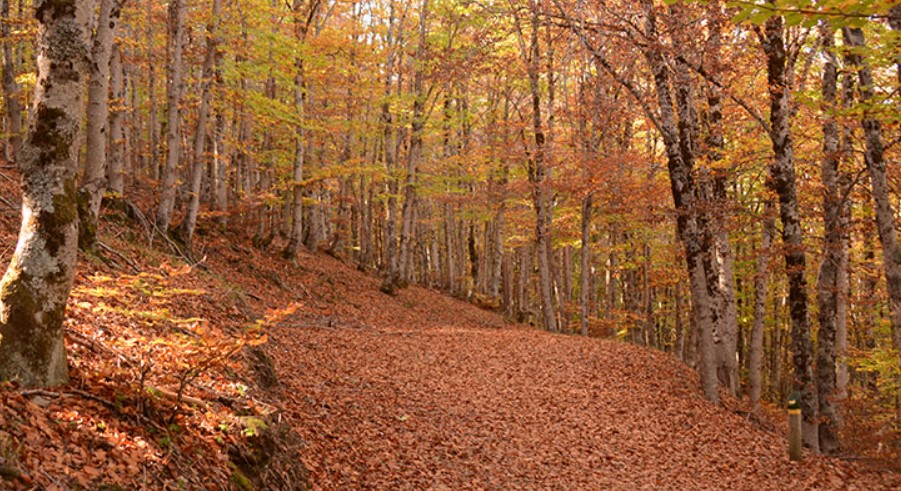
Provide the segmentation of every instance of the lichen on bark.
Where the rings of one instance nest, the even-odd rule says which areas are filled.
[[[85,28],[89,7],[84,0],[44,0],[36,3],[35,13],[40,25],[37,59],[38,81],[35,88],[34,113],[22,150],[20,163],[23,174],[22,221],[16,250],[0,285],[0,379],[15,380],[24,385],[33,386],[57,385],[67,382],[67,365],[62,325],[68,296],[74,279],[78,228],[78,215],[75,179],[78,152],[75,144],[83,118],[83,81],[87,60]]]

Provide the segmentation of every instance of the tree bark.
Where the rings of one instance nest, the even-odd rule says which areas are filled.
[[[841,263],[842,236],[841,225],[842,206],[838,178],[840,155],[839,129],[835,114],[837,107],[837,64],[834,52],[834,31],[827,24],[820,30],[823,41],[823,50],[826,60],[823,68],[822,95],[825,117],[823,128],[823,158],[821,166],[821,175],[824,191],[823,195],[824,251],[818,274],[817,287],[819,330],[817,336],[816,374],[819,409],[819,449],[826,454],[833,454],[838,450],[839,440],[836,404],[836,339],[839,289],[838,280],[838,269]]]
[[[89,13],[87,2],[76,0],[42,0],[35,3],[34,12],[39,24],[39,36],[37,46],[37,82],[35,86],[33,114],[19,160],[23,176],[22,221],[16,249],[0,285],[0,379],[15,380],[26,386],[49,386],[67,383],[67,365],[62,324],[69,293],[74,280],[77,256],[78,226],[76,179],[78,148],[77,142],[84,114],[83,107],[84,75],[88,68],[88,36],[85,30]]]
[[[817,407],[816,389],[813,377],[806,276],[806,260],[795,181],[792,135],[790,130],[792,109],[791,104],[791,62],[785,46],[783,18],[775,15],[767,21],[761,41],[767,60],[768,86],[770,97],[770,136],[775,157],[770,166],[770,186],[779,198],[782,228],[783,253],[789,286],[792,356],[794,372],[794,388],[800,395],[802,410],[802,432],[805,445],[818,452]]]
[[[404,201],[402,212],[399,258],[396,263],[397,269],[390,270],[385,280],[392,283],[390,290],[412,281],[412,272],[408,267],[409,258],[412,253],[415,209],[417,202],[416,188],[417,184],[417,166],[421,157],[423,142],[423,129],[425,125],[424,110],[427,95],[423,85],[425,56],[428,45],[428,24],[429,0],[422,0],[420,7],[419,20],[419,40],[415,56],[413,60],[414,70],[412,82],[413,102],[413,111],[411,123],[410,146],[407,158],[407,165],[404,190]]]
[[[167,108],[167,155],[166,162],[161,178],[161,193],[160,202],[156,216],[156,223],[160,233],[167,234],[171,223],[175,203],[177,172],[181,154],[180,107],[185,67],[184,59],[185,35],[185,21],[187,6],[184,0],[171,0],[169,7],[169,29],[170,61],[168,65]]]
[[[306,98],[303,59],[298,56],[295,60],[295,69],[294,104],[298,122],[294,127],[295,148],[292,172],[292,210],[291,229],[289,235],[289,241],[283,253],[283,257],[291,260],[295,259],[303,240],[303,177],[306,154],[307,136],[304,120],[306,116]],[[293,0],[292,6],[294,18],[295,37],[298,42],[305,41],[310,23],[319,5],[319,0],[312,0],[305,19],[303,9],[304,0]]]
[[[558,331],[553,292],[553,281],[549,258],[550,254],[546,189],[545,139],[541,113],[541,100],[539,84],[539,68],[540,54],[538,35],[540,25],[538,7],[534,2],[530,5],[531,11],[531,37],[528,54],[529,63],[527,68],[532,104],[532,126],[535,144],[529,159],[529,180],[532,185],[532,196],[536,217],[536,242],[539,272],[539,289],[544,329],[554,332]]]
[[[773,202],[767,198],[763,214],[760,250],[757,252],[756,271],[754,282],[754,296],[753,321],[749,353],[749,395],[753,410],[758,410],[762,391],[762,369],[764,332],[766,317],[766,304],[768,289],[769,264],[773,237],[775,232],[775,221],[773,217]]]
[[[107,142],[108,138],[110,61],[112,53],[112,46],[124,0],[100,0],[96,31],[93,35],[90,68],[90,82],[88,88],[88,103],[86,129],[86,158],[84,174],[79,190],[79,208],[80,230],[79,244],[82,249],[89,249],[94,246],[101,202],[106,186]]]
[[[590,226],[592,210],[592,195],[590,192],[583,198],[582,207],[581,246],[580,253],[580,275],[581,331],[582,336],[589,336],[589,330],[590,304],[589,306],[590,292]]]
[[[671,188],[677,214],[677,233],[684,246],[691,291],[693,314],[698,333],[701,383],[705,398],[713,402],[718,402],[717,380],[713,338],[713,326],[711,314],[711,304],[705,275],[702,246],[702,231],[698,222],[695,200],[696,192],[693,172],[694,156],[691,141],[682,137],[691,133],[681,128],[677,128],[676,117],[671,95],[669,70],[661,52],[656,49],[650,49],[645,52],[653,74],[659,110],[659,126],[666,150]],[[645,35],[650,39],[656,39],[658,35],[653,1],[641,0],[645,16]],[[687,114],[687,108],[682,108],[680,113]],[[680,124],[689,124],[681,119]]]
[[[12,42],[10,38],[11,31],[10,26],[9,0],[0,0],[0,23],[0,37],[4,38],[3,49],[2,84],[5,98],[8,127],[10,151],[7,155],[17,162],[22,144],[22,106],[19,100],[19,87],[16,81],[16,63],[13,55]]]
[[[180,227],[179,236],[189,251],[191,250],[193,236],[199,212],[202,182],[207,164],[204,154],[206,148],[207,128],[213,84],[219,57],[218,50],[219,41],[217,32],[222,4],[222,0],[213,0],[210,22],[207,27],[206,40],[206,50],[202,68],[201,99],[198,111],[196,129],[194,135],[190,195],[185,217]]]
[[[890,196],[890,187],[886,172],[881,123],[870,109],[865,109],[862,124],[864,129],[866,146],[865,161],[870,177],[877,228],[883,252],[883,265],[890,302],[892,341],[893,347],[901,354],[901,251],[894,222],[895,212]],[[865,36],[860,28],[844,27],[842,31],[845,44],[854,49],[847,55],[849,63],[857,69],[859,85],[860,102],[865,105],[871,102],[875,95],[872,71],[866,59],[860,54],[860,50],[866,47]]]
[[[109,142],[111,147],[108,160],[107,177],[109,191],[119,196],[124,193],[125,169],[125,159],[126,137],[124,129],[124,122],[126,111],[126,87],[122,62],[121,46],[117,43],[113,46],[110,62],[110,88],[113,104],[109,115],[110,135]]]
[[[146,10],[145,14],[146,29],[145,34],[147,49],[148,73],[149,122],[148,127],[148,156],[147,169],[152,179],[156,181],[160,178],[159,143],[159,125],[158,121],[156,97],[156,68],[154,63],[153,40],[153,6],[157,0],[146,0]]]

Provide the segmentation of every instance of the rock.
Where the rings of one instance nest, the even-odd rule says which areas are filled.
[[[44,408],[48,407],[51,403],[51,399],[45,397],[40,395],[38,395],[31,399],[31,402],[40,407]]]

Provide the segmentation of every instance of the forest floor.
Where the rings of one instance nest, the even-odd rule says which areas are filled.
[[[335,284],[335,302],[343,307],[337,315],[329,304],[310,305],[321,314],[282,323],[274,331],[274,351],[283,383],[279,393],[308,445],[302,455],[316,489],[731,489],[901,489],[901,475],[839,460],[808,455],[801,464],[788,461],[784,430],[765,419],[711,405],[700,396],[697,374],[668,355],[621,342],[553,334],[505,322],[499,316],[419,287],[411,287],[392,299],[378,293],[378,282],[337,266],[325,266]]]
[[[201,229],[195,256],[201,262],[189,267],[163,242],[149,243],[140,222],[107,208],[98,253],[82,255],[65,325],[71,385],[34,392],[6,382],[0,386],[0,489],[92,490],[153,489],[324,489],[901,489],[901,475],[858,463],[809,455],[801,464],[788,462],[783,429],[764,418],[749,418],[734,400],[715,408],[700,397],[696,374],[669,355],[619,342],[552,334],[505,322],[499,315],[416,285],[391,296],[379,292],[379,280],[326,255],[303,251],[294,264],[279,258],[279,242],[262,251],[235,237]],[[9,263],[18,229],[17,178],[11,171],[0,171],[0,222],[0,265]]]

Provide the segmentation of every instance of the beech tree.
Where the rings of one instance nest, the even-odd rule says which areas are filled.
[[[96,26],[92,41],[86,127],[86,163],[79,191],[80,239],[80,247],[87,249],[92,248],[96,239],[96,230],[102,198],[107,186],[106,171],[108,158],[107,149],[109,134],[109,102],[110,62],[113,50],[113,42],[117,28],[122,6],[125,0],[100,0],[99,10],[96,20]]]
[[[180,117],[185,68],[184,56],[185,42],[185,27],[187,8],[185,0],[172,0],[169,4],[169,16],[168,35],[171,61],[168,65],[167,102],[166,155],[165,165],[160,177],[161,183],[160,200],[156,215],[156,224],[161,234],[168,234],[175,205],[178,167],[181,160],[181,122]]]
[[[78,0],[44,0],[36,2],[34,13],[39,25],[37,73],[32,116],[19,158],[23,179],[22,223],[15,252],[0,286],[0,378],[32,386],[47,386],[65,383],[68,379],[63,327],[66,305],[75,274],[78,239],[78,220],[76,178],[78,155],[77,139],[80,132],[84,113],[83,91],[89,56],[87,26],[89,2]]]
[[[895,225],[895,211],[891,202],[882,137],[882,126],[880,120],[872,115],[873,108],[867,107],[864,111],[862,121],[865,137],[865,162],[870,178],[878,233],[883,251],[883,268],[889,294],[893,345],[901,357],[901,246],[898,241]],[[847,26],[842,29],[844,41],[852,50],[848,51],[847,60],[858,72],[858,89],[862,103],[867,104],[872,103],[875,95],[874,79],[868,61],[857,51],[865,47],[865,39],[862,29],[855,27]]]
[[[770,96],[770,120],[769,133],[775,158],[769,169],[770,185],[779,200],[779,210],[782,227],[783,254],[789,285],[792,351],[794,374],[793,386],[799,392],[803,418],[803,436],[805,444],[814,449],[818,449],[817,412],[817,398],[811,361],[812,355],[808,310],[808,297],[806,277],[806,257],[795,180],[795,170],[793,141],[791,131],[793,75],[797,52],[788,49],[786,45],[784,20],[779,15],[767,19],[760,41],[767,58],[767,78]]]
[[[9,0],[0,0],[0,34],[4,38],[3,47],[3,60],[1,77],[5,97],[6,115],[8,126],[7,130],[10,134],[9,141],[9,148],[6,154],[8,159],[15,161],[18,157],[22,143],[22,108],[18,99],[19,85],[16,81],[16,68],[13,53],[13,44],[10,40],[10,9]]]

